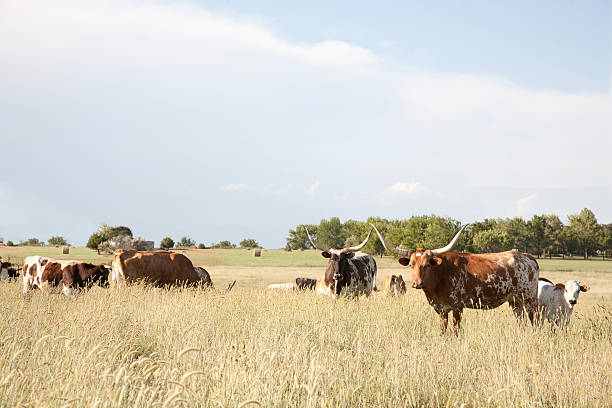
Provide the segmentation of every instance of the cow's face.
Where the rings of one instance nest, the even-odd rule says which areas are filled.
[[[439,256],[433,255],[430,250],[417,249],[415,252],[411,254],[410,258],[399,258],[398,262],[404,266],[408,266],[410,269],[412,277],[412,287],[416,289],[425,289],[426,287],[425,280],[432,273],[431,268],[441,264],[442,260]]]
[[[572,309],[577,302],[580,292],[585,292],[591,289],[588,285],[581,285],[578,281],[570,280],[565,283],[564,294],[565,301],[566,301],[569,308]]]
[[[338,296],[344,287],[349,285],[350,281],[350,275],[348,272],[347,261],[355,255],[351,252],[344,253],[339,250],[332,250],[328,251],[322,252],[322,256],[329,259],[325,274],[325,280],[328,284],[333,281],[334,285],[333,290],[333,295]]]

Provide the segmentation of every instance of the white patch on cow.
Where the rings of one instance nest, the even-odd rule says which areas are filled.
[[[118,288],[125,284],[125,275],[120,262],[118,255],[116,255],[111,263],[111,281],[113,285]]]
[[[9,276],[9,272],[7,268],[2,268],[0,272],[0,280],[8,280]]]
[[[62,291],[64,295],[69,296],[73,295],[75,291],[74,288],[70,287],[67,287],[63,282],[62,284]]]
[[[204,279],[205,275],[204,273],[204,269],[201,267],[194,267],[194,270],[198,276],[200,280]]]

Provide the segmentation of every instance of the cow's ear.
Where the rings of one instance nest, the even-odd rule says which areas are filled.
[[[565,285],[562,283],[557,283],[556,285],[555,283],[555,288],[559,290],[563,290],[564,292],[565,288]]]
[[[437,256],[433,256],[430,260],[430,265],[435,266],[437,266],[441,264],[442,262],[442,258]]]
[[[580,291],[585,292],[590,290],[590,287],[587,285],[581,285],[580,287]]]
[[[408,258],[401,257],[403,258],[399,258],[398,261],[401,265],[406,266],[408,266],[410,262]]]
[[[325,258],[330,258],[331,256],[332,255],[328,252],[325,251],[320,254]]]

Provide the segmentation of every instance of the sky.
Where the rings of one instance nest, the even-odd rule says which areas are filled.
[[[178,1],[160,0],[54,1],[0,0],[0,236],[15,241],[61,235],[80,246],[101,223],[130,226],[135,235],[159,242],[164,235],[177,239],[186,235],[206,244],[254,238],[268,248],[284,247],[289,228],[331,217],[363,220],[370,216],[405,219],[414,215],[435,214],[469,222],[490,218],[555,213],[563,217],[589,207],[602,223],[612,223],[612,5],[611,1],[466,2],[364,2]]]

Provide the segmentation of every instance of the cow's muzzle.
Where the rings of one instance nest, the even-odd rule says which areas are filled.
[[[571,299],[573,300],[569,300],[568,303],[571,305],[575,305],[577,302],[578,301]]]
[[[341,274],[337,273],[335,275],[334,273],[333,279],[339,281],[343,280],[344,278]]]
[[[416,283],[418,282],[413,282],[412,285],[413,288],[418,289],[423,289],[425,288],[425,284],[422,282]]]

